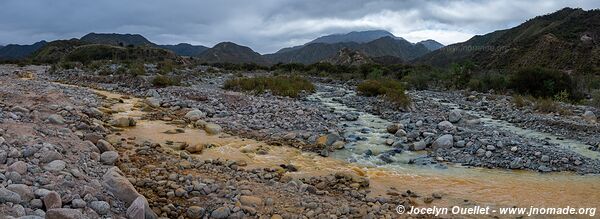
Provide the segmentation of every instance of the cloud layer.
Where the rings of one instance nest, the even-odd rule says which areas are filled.
[[[2,0],[0,4],[0,44],[16,43],[28,44],[41,40],[50,40],[80,37],[90,32],[140,33],[154,42],[161,44],[173,44],[183,42],[211,46],[222,41],[229,41],[248,46],[261,53],[270,53],[284,47],[302,44],[322,35],[359,30],[384,29],[413,42],[428,39],[433,39],[445,44],[449,44],[464,41],[477,34],[483,34],[499,29],[509,28],[535,16],[553,12],[564,7],[577,7],[587,9],[600,8],[600,2],[596,0],[564,1],[556,0],[500,0],[494,1],[474,0],[440,1],[407,0],[403,1],[389,0],[364,1],[360,0],[341,0],[337,1],[309,0],[300,1],[292,0],[206,0],[202,1],[186,0],[148,0],[144,1],[130,0],[57,0],[53,1],[41,0]]]

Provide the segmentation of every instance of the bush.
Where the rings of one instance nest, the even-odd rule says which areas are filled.
[[[598,109],[600,109],[600,90],[595,90],[597,91],[592,92],[592,100],[590,101],[590,105]]]
[[[513,100],[514,105],[518,108],[521,108],[527,105],[527,103],[523,96],[516,94],[518,95],[514,95],[512,100]]]
[[[177,78],[162,75],[158,75],[153,78],[152,83],[154,86],[159,87],[175,86],[180,84],[180,80]]]
[[[546,113],[558,113],[563,115],[567,115],[571,113],[570,112],[564,109],[556,102],[549,98],[539,98],[535,100],[534,109],[539,112]]]
[[[145,75],[145,67],[143,63],[136,62],[129,65],[129,73],[135,76]]]
[[[527,68],[519,71],[512,75],[510,82],[510,87],[514,89],[517,92],[523,94],[529,94],[538,97],[546,98],[554,96],[562,92],[568,92],[569,99],[576,100],[580,99],[584,96],[577,91],[576,86],[571,77],[567,74],[559,71],[539,68]]]
[[[280,96],[297,97],[303,91],[312,93],[316,90],[313,84],[305,78],[297,76],[273,76],[269,77],[261,76],[262,77],[244,78],[233,78],[226,81],[223,88],[228,90],[243,91],[251,91],[257,93],[262,93],[269,90],[272,94]]]
[[[409,97],[405,94],[405,90],[403,85],[399,81],[390,79],[388,80],[366,80],[361,83],[357,86],[357,90],[361,95],[368,96],[382,96],[389,101],[401,107],[407,107],[411,102]]]
[[[167,74],[173,72],[175,69],[175,65],[173,61],[169,60],[166,60],[159,63],[158,64],[158,68],[161,74]]]
[[[420,69],[413,69],[408,72],[401,80],[407,84],[410,88],[418,90],[423,90],[427,89],[437,81],[437,75],[432,71]]]

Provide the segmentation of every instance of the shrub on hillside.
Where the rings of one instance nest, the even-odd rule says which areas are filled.
[[[514,95],[512,101],[517,108],[521,108],[527,105],[527,103],[525,99],[522,95],[517,94],[515,95]]]
[[[178,78],[166,76],[164,75],[158,75],[154,77],[152,81],[152,84],[157,87],[162,87],[175,86],[180,84],[180,80]]]
[[[592,100],[590,101],[590,105],[598,109],[600,109],[600,90],[595,90],[597,91],[592,92]]]
[[[534,109],[540,112],[547,113],[553,112],[557,112],[559,111],[559,107],[558,104],[551,99],[549,98],[539,98],[535,101],[534,108]]]
[[[129,72],[131,75],[138,76],[145,75],[145,73],[146,73],[144,64],[139,62],[136,62],[129,65]]]
[[[568,92],[569,99],[578,100],[582,98],[582,94],[576,90],[576,86],[571,77],[566,73],[554,70],[538,68],[526,68],[528,69],[523,69],[513,74],[510,80],[510,87],[514,89],[517,92],[523,94],[529,94],[538,97],[552,97],[562,92]]]
[[[399,81],[389,79],[391,80],[366,80],[361,83],[357,86],[357,90],[361,95],[368,96],[382,96],[389,101],[401,107],[407,107],[411,102],[409,97],[405,94],[405,90],[403,85]]]
[[[233,78],[226,81],[223,88],[228,90],[243,91],[249,91],[257,93],[262,93],[269,90],[272,94],[280,96],[297,97],[302,92],[315,92],[315,87],[311,82],[305,78],[297,76],[273,76],[269,77],[261,76],[260,77],[246,78]]]

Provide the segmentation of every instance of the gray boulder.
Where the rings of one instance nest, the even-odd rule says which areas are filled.
[[[596,122],[596,116],[593,112],[588,110],[589,111],[585,111],[585,112],[582,116],[584,119],[585,120],[589,122]]]
[[[0,187],[0,203],[10,202],[13,203],[21,203],[22,201],[22,200],[19,194],[2,187]]]
[[[452,147],[454,143],[453,140],[453,136],[449,134],[445,134],[447,135],[443,135],[435,140],[432,145],[432,146],[434,149],[441,148],[448,148]]]
[[[53,115],[48,116],[48,118],[47,118],[49,123],[54,124],[61,125],[65,123],[63,122],[65,122],[63,117],[59,115],[55,114],[51,114]]]
[[[114,165],[118,158],[119,158],[119,154],[115,151],[106,151],[100,155],[100,160],[102,164],[109,165]]]
[[[49,209],[46,213],[45,218],[48,219],[78,219],[85,218],[80,210],[64,208],[55,208],[53,209]]]
[[[194,110],[187,112],[185,116],[184,116],[185,118],[190,120],[191,121],[196,121],[205,117],[206,117],[206,114],[203,112],[197,109],[194,109]]]
[[[455,110],[451,110],[448,117],[449,122],[454,123],[458,122],[462,119],[462,115],[460,110],[454,109]]]

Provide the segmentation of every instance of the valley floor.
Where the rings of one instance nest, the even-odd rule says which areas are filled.
[[[317,93],[295,99],[278,97],[267,94],[253,95],[222,90],[221,85],[229,75],[188,75],[183,82],[190,85],[153,89],[147,77],[101,76],[75,70],[49,74],[46,66],[0,66],[0,216],[8,218],[85,218],[159,218],[390,218],[407,217],[396,212],[397,206],[469,206],[484,205],[496,207],[528,206],[553,207],[597,207],[588,205],[600,201],[600,151],[600,126],[593,118],[580,116],[588,111],[599,115],[598,109],[565,104],[568,116],[536,113],[530,105],[518,109],[508,96],[462,92],[413,91],[409,93],[414,103],[408,110],[397,109],[376,98],[357,96],[352,86],[339,82],[317,82]]]

